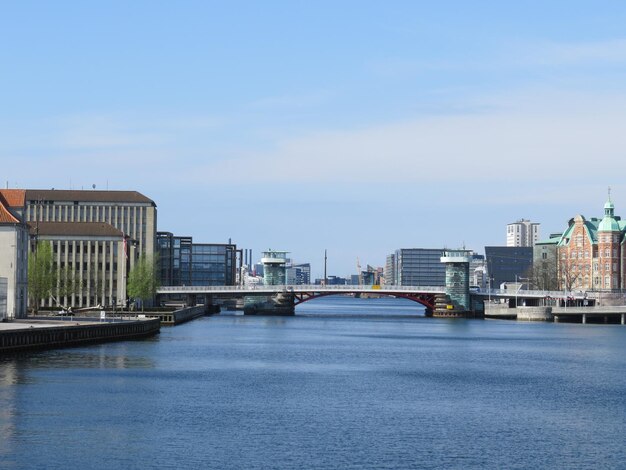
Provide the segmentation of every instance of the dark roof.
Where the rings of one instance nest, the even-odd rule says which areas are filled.
[[[137,191],[113,191],[91,190],[43,190],[27,189],[25,197],[27,201],[45,200],[46,201],[72,201],[95,202],[120,203],[148,203],[156,207],[156,203]]]
[[[89,222],[85,223],[69,222],[38,222],[40,223],[30,222],[30,234],[35,236],[37,229],[40,236],[68,236],[81,237],[85,236],[114,237],[123,238],[123,233],[111,225],[106,223],[95,223]]]

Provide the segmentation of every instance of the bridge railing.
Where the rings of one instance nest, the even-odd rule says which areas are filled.
[[[440,293],[444,292],[444,286],[397,286],[385,285],[381,286],[363,285],[278,285],[270,286],[261,285],[257,286],[163,286],[157,289],[157,293],[197,293],[201,292],[205,293],[218,292],[285,292],[369,292],[373,293],[380,292],[401,292]]]
[[[587,297],[587,293],[580,291],[567,292],[559,291],[525,290],[521,289],[517,291],[512,289],[511,290],[501,289],[481,289],[475,293],[484,296],[507,297],[511,298],[516,296],[519,297],[530,297],[555,298],[562,299],[566,297],[568,298],[583,299]]]

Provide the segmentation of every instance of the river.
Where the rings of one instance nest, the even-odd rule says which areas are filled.
[[[31,353],[0,358],[0,468],[64,468],[362,469],[455,468],[626,468],[626,328],[620,325],[585,325],[425,318],[418,305],[406,300],[327,297],[298,306],[295,317],[247,317],[227,313],[160,330],[161,334],[151,339]]]

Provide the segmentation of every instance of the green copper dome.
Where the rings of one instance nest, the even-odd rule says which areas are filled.
[[[619,225],[617,221],[612,217],[605,216],[601,222],[600,223],[598,229],[598,231],[620,231]]]
[[[604,211],[605,215],[598,227],[598,231],[620,231],[619,225],[614,216],[614,206],[609,196],[609,198],[604,206]]]

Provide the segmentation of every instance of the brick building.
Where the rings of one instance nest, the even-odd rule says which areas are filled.
[[[626,250],[624,246],[626,239],[626,222],[614,214],[614,205],[609,197],[604,207],[604,216],[601,220],[596,218],[586,219],[582,215],[578,215],[569,221],[569,225],[557,245],[558,255],[558,272],[560,288],[568,290],[594,290],[617,291],[625,288]]]

